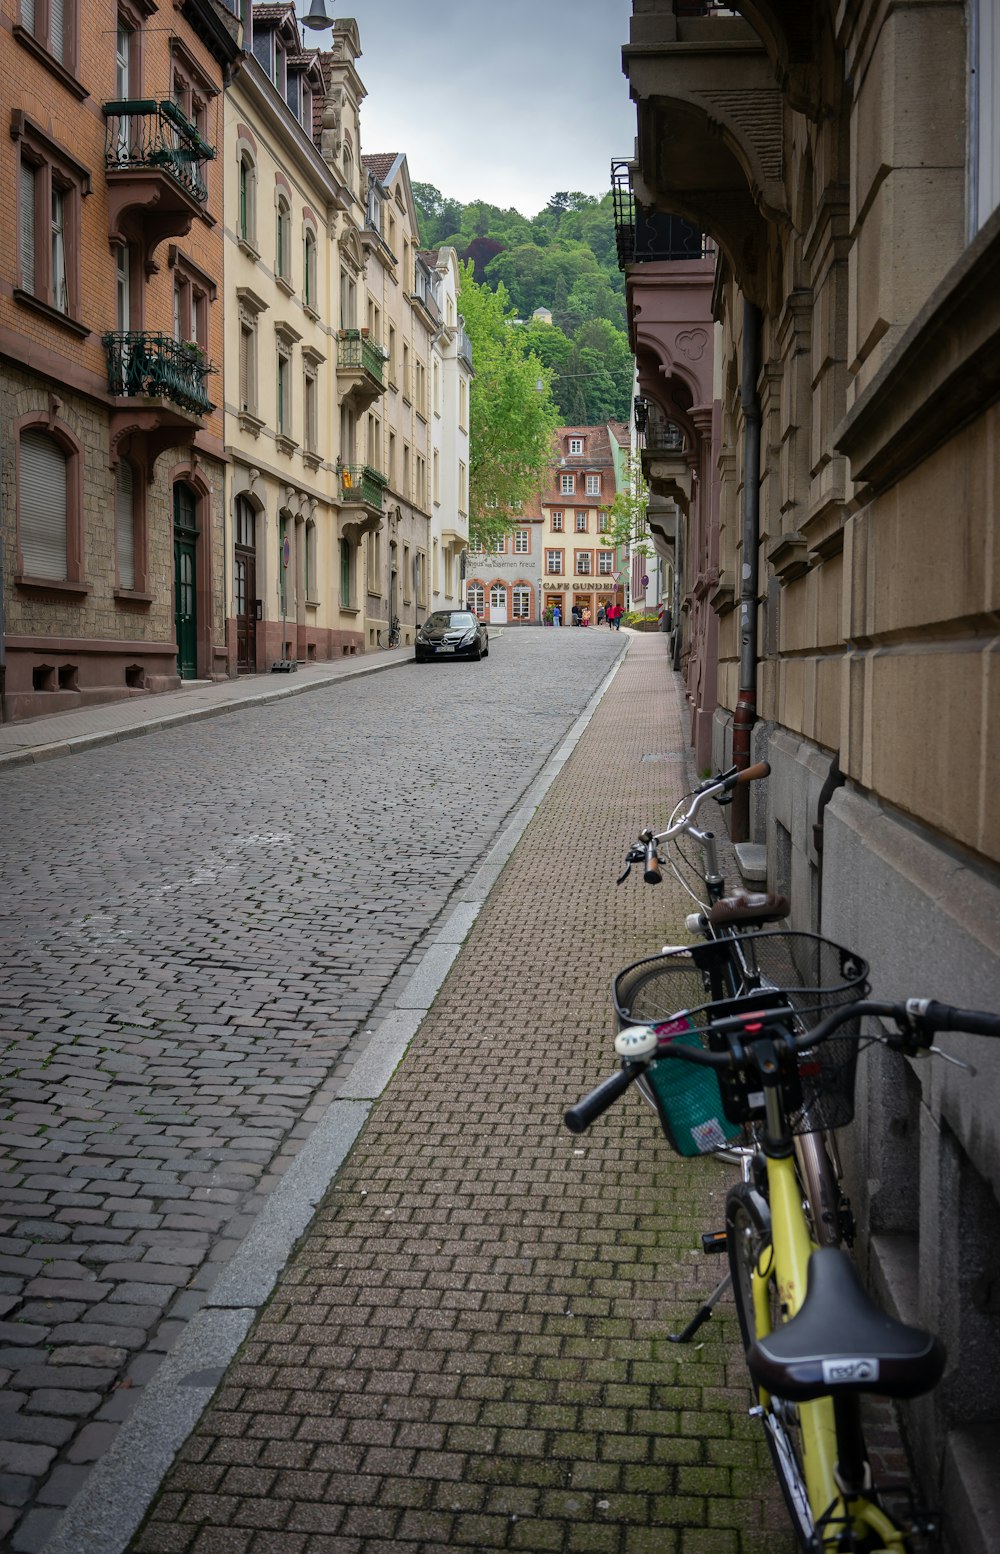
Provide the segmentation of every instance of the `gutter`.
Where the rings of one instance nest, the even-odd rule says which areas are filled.
[[[738,698],[733,720],[733,764],[741,771],[751,765],[751,735],[757,714],[757,645],[760,453],[761,435],[761,407],[758,389],[760,358],[761,314],[755,305],[744,299],[740,394],[744,423],[744,460],[740,608],[740,665]],[[749,840],[749,785],[741,784],[734,789],[731,817],[731,836],[735,843]]]

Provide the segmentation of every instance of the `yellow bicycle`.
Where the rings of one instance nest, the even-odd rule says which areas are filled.
[[[726,1148],[736,1129],[749,1129],[755,1145],[743,1179],[727,1193],[725,1243],[731,1272],[687,1332],[705,1320],[716,1297],[731,1284],[753,1389],[752,1414],[762,1422],[795,1534],[806,1554],[910,1554],[913,1538],[934,1528],[911,1496],[902,1513],[888,1508],[874,1481],[862,1429],[861,1398],[868,1393],[907,1399],[931,1390],[944,1371],[945,1351],[936,1335],[895,1321],[871,1300],[843,1248],[822,1242],[817,1227],[827,1209],[812,1202],[799,1162],[796,1141],[846,1122],[844,1098],[851,1096],[862,1021],[884,1022],[864,1039],[880,1041],[909,1056],[931,1050],[934,1033],[948,1029],[1000,1037],[1000,1015],[920,1000],[896,1003],[825,998],[815,972],[831,981],[831,961],[841,960],[841,985],[858,986],[860,958],[813,935],[779,935],[799,941],[787,953],[807,967],[792,990],[769,987],[720,1003],[681,1010],[665,1021],[623,1026],[615,1041],[622,1068],[564,1115],[570,1131],[581,1132],[642,1076],[656,1097],[661,1124],[672,1146],[687,1155]],[[811,971],[815,994],[811,1010],[805,1003]]]

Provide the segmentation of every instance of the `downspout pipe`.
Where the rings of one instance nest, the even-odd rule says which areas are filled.
[[[756,719],[757,695],[757,623],[761,407],[758,389],[761,349],[761,313],[756,306],[744,299],[740,395],[744,426],[744,467],[742,521],[742,557],[740,603],[740,662],[738,698],[733,721],[733,763],[740,771],[751,766],[751,732]],[[735,788],[731,816],[731,834],[734,841],[749,840],[749,784],[741,784]]]

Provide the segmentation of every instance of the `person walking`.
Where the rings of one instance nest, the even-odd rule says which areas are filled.
[[[561,611],[560,607],[557,603],[553,608],[552,613],[553,627],[561,627]]]
[[[623,613],[624,613],[622,605],[615,605],[615,619],[614,623],[616,631],[620,630],[621,620]]]

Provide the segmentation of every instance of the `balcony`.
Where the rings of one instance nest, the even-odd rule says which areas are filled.
[[[358,410],[364,409],[385,393],[384,366],[388,356],[381,347],[371,342],[366,331],[358,329],[348,329],[339,331],[337,363],[337,377],[343,400],[350,399]]]
[[[129,331],[106,333],[101,339],[107,356],[109,393],[118,401],[111,418],[112,463],[116,459],[122,439],[138,433],[151,464],[162,448],[189,444],[214,408],[206,393],[206,378],[212,370],[199,348],[179,342],[168,336],[149,332]]]
[[[119,242],[132,241],[143,243],[149,253],[166,237],[187,235],[195,218],[205,210],[208,194],[204,164],[215,157],[215,148],[209,145],[171,100],[137,99],[105,103],[103,110],[106,120],[105,164],[109,193],[109,224],[111,237]]]
[[[365,464],[338,464],[341,491],[340,500],[344,511],[341,516],[340,528],[342,536],[356,543],[364,534],[381,528],[384,494],[388,481],[387,477],[373,467]]]

